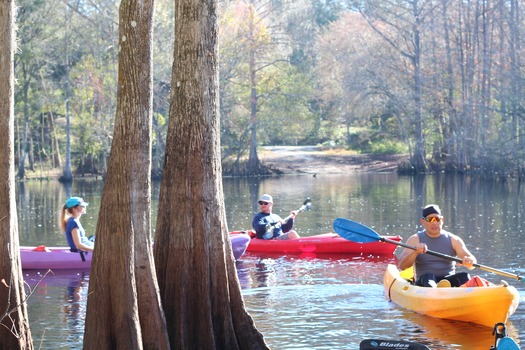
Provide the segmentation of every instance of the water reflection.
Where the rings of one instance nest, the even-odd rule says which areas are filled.
[[[412,341],[427,345],[432,349],[446,349],[487,350],[494,342],[491,328],[461,322],[438,319],[418,314],[404,309],[388,301],[384,294],[382,283],[382,276],[387,264],[395,262],[395,258],[383,258],[370,259],[359,257],[350,257],[335,259],[259,256],[247,253],[237,265],[246,305],[258,328],[262,331],[271,347],[279,349],[357,349],[360,340],[374,338]],[[512,321],[507,326],[513,331],[509,335],[518,340],[520,335]],[[513,319],[519,319],[524,316],[514,314]]]
[[[413,341],[427,345],[432,349],[442,349],[487,350],[493,342],[490,328],[459,322],[436,319],[410,312],[390,302],[385,298],[382,283],[382,276],[387,264],[395,262],[395,256],[368,258],[356,256],[335,257],[261,256],[250,253],[243,256],[236,264],[246,306],[259,330],[263,333],[268,344],[275,349],[357,349],[360,341],[364,339],[376,338]],[[50,274],[40,281],[44,272],[24,272],[26,282],[36,289],[29,301],[30,320],[35,341],[43,341],[41,349],[81,348],[89,278],[88,272],[76,272],[62,271],[56,274]],[[517,312],[511,319],[524,325],[524,312]],[[508,326],[514,339],[520,339],[517,329],[511,321]]]
[[[519,274],[525,274],[525,260],[521,243],[525,234],[525,190],[515,182],[485,182],[470,178],[441,175],[421,177],[401,177],[395,174],[320,175],[316,176],[288,176],[281,178],[223,179],[227,220],[230,230],[242,230],[250,227],[253,215],[258,209],[255,201],[261,193],[271,193],[276,203],[274,211],[284,217],[303,203],[306,196],[312,199],[312,210],[298,215],[296,228],[302,236],[331,232],[334,218],[345,217],[363,223],[383,235],[400,235],[405,239],[419,229],[419,209],[426,203],[438,203],[444,211],[446,229],[462,236],[481,264]],[[395,257],[259,255],[248,253],[237,264],[238,274],[247,308],[267,341],[275,349],[357,349],[361,339],[376,338],[407,340],[422,343],[433,349],[487,350],[493,343],[491,329],[449,321],[433,319],[406,311],[387,301],[383,294],[382,278],[385,268]],[[69,194],[81,195],[90,204],[87,214],[82,219],[87,232],[95,233],[103,185],[101,181],[75,181],[69,190],[56,181],[31,181],[17,183],[17,205],[21,245],[66,245],[65,240],[58,228],[58,210]],[[80,348],[89,275],[76,273],[69,277],[51,276],[35,290],[29,301],[30,321],[35,343],[43,340],[41,349]],[[524,286],[522,282],[505,279],[521,291],[522,303],[511,319],[515,340],[523,342],[525,329]],[[155,219],[159,184],[154,182],[152,198],[152,223]],[[497,283],[503,277],[476,270],[476,274]],[[29,280],[37,277],[25,274]]]
[[[79,271],[59,270],[55,271],[24,271],[24,280],[27,284],[29,297],[28,302],[29,317],[33,333],[35,328],[33,324],[38,324],[38,332],[32,334],[35,344],[42,341],[42,348],[54,349],[63,348],[65,344],[73,348],[80,348],[82,344],[89,279],[89,271]]]
[[[399,308],[399,314],[398,331],[400,335],[409,337],[427,345],[432,349],[451,349],[455,348],[466,349],[483,349],[488,350],[494,343],[495,338],[492,334],[492,329],[479,325],[456,321],[439,319],[426,316],[415,313]],[[506,324],[509,331],[508,335],[517,338],[518,335],[511,321]]]
[[[396,257],[392,255],[385,255],[364,257],[359,255],[339,254],[327,255],[323,254],[311,255],[302,254],[292,255],[247,253],[236,263],[238,274],[243,289],[253,289],[271,287],[284,284],[298,284],[303,285],[321,283],[346,283],[350,280],[354,283],[382,283],[382,277],[387,265],[391,263],[396,263]]]
[[[79,329],[83,329],[84,324],[85,310],[86,312],[85,304],[87,300],[87,294],[89,278],[89,275],[84,273],[68,276],[66,290],[64,294],[64,317],[68,328]]]

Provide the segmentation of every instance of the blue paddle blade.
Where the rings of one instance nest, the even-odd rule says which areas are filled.
[[[354,221],[348,219],[342,218],[338,218],[334,220],[333,226],[336,233],[342,237],[353,242],[364,243],[379,241],[381,240],[381,236],[370,228],[364,225]]]
[[[518,350],[520,349],[516,342],[511,338],[509,337],[504,337],[498,342],[497,346],[497,350]]]

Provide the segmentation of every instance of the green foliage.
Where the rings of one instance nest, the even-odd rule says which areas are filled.
[[[293,66],[283,54],[279,36],[270,30],[266,20],[261,17],[253,5],[240,1],[232,4],[222,15],[220,37],[221,66],[220,75],[221,91],[221,138],[224,157],[235,153],[240,157],[248,149],[253,123],[256,122],[258,143],[296,144],[304,140],[305,135],[311,134],[315,124],[315,117],[309,108],[310,100],[313,94],[313,88],[309,77]]]
[[[416,18],[406,2],[317,0],[277,1],[272,2],[235,0],[221,3],[219,29],[221,138],[223,157],[232,155],[235,160],[246,156],[253,126],[257,129],[257,144],[339,144],[362,152],[387,153],[405,152],[419,141],[438,163],[454,163],[453,169],[519,168],[525,158],[523,106],[525,101],[522,85],[523,71],[518,64],[508,64],[523,56],[524,38],[510,34],[525,32],[525,24],[513,20],[497,7],[476,22],[476,17],[462,18],[459,13],[474,13],[476,3],[460,2],[455,8],[449,1],[433,8],[429,2],[419,2],[421,15],[417,26],[412,25]],[[118,42],[118,0],[103,0],[75,3],[56,0],[21,0],[17,2],[18,50],[15,57],[16,88],[15,92],[16,152],[19,157],[23,148],[45,162],[52,153],[49,117],[54,116],[56,134],[61,153],[65,151],[66,136],[65,131],[66,97],[70,98],[72,155],[80,160],[91,156],[96,163],[109,154],[116,101]],[[153,143],[157,166],[161,164],[168,115],[172,77],[174,3],[166,0],[156,2],[153,53],[154,77],[153,108],[154,112]],[[414,32],[416,27],[422,39],[418,59],[421,78],[421,100],[415,99]],[[512,46],[502,38],[516,37]],[[524,9],[518,8],[516,16],[523,17]],[[448,42],[443,29],[449,29]],[[27,126],[27,141],[22,137]]]
[[[70,79],[72,87],[72,94],[70,102],[71,121],[73,129],[75,130],[72,146],[72,152],[96,157],[106,155],[111,145],[111,138],[113,127],[113,122],[115,111],[115,100],[107,97],[115,94],[114,90],[115,84],[114,75],[109,71],[100,69],[99,64],[92,55],[87,55],[74,66],[70,73]]]
[[[367,149],[363,150],[363,153],[382,154],[396,154],[407,153],[407,149],[406,145],[400,142],[389,140],[383,140],[383,142],[370,142]]]
[[[280,65],[266,71],[267,75],[264,76],[262,80],[268,83],[261,88],[260,95],[260,100],[261,107],[259,111],[259,138],[262,143],[270,144],[274,145],[279,144],[294,145],[302,143],[306,135],[310,135],[316,123],[316,117],[309,108],[309,98],[312,94],[312,86],[305,76],[292,66],[288,65]]]
[[[331,23],[336,21],[339,17],[341,12],[343,9],[343,2],[336,0],[312,0],[314,11],[316,24],[320,27],[324,27]]]

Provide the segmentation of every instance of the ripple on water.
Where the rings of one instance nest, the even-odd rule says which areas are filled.
[[[325,284],[312,286],[299,285],[278,287],[271,290],[260,288],[244,291],[246,305],[258,328],[265,336],[267,342],[276,349],[341,349],[345,348],[355,349],[359,342],[368,331],[373,323],[377,323],[372,327],[377,331],[386,332],[392,327],[392,322],[373,322],[382,314],[381,310],[388,310],[392,307],[383,296],[383,289],[381,285],[361,284]],[[346,343],[348,347],[340,346]],[[285,332],[278,332],[285,329]]]

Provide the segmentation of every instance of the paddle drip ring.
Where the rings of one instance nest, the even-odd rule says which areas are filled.
[[[497,347],[499,340],[504,338],[505,336],[506,338],[506,325],[503,323],[497,323],[494,327],[492,334],[494,337],[495,335],[495,345],[490,348],[492,350],[498,349],[497,348]]]

